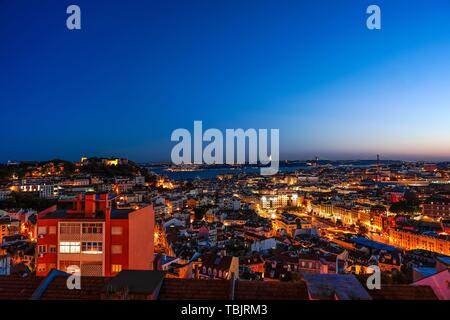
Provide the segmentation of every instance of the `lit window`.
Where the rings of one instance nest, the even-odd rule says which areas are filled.
[[[60,245],[60,253],[80,253],[80,242],[61,242]]]
[[[46,270],[46,264],[38,264],[37,269],[38,272],[45,272]]]
[[[102,252],[102,242],[82,242],[82,253],[89,254],[101,254]]]
[[[115,273],[121,272],[122,270],[122,265],[118,264],[112,264],[112,266],[111,271]]]

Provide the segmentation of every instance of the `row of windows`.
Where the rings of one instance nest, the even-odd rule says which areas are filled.
[[[228,271],[217,270],[217,269],[212,270],[210,266],[207,270],[205,266],[204,266],[202,270],[204,275],[208,274],[208,276],[212,276],[222,278],[226,278],[228,275]]]
[[[61,223],[60,228],[60,233],[63,234],[79,234],[81,229],[82,234],[102,234],[103,232],[103,225],[100,223],[86,223],[78,224]]]
[[[60,253],[80,253],[80,242],[61,242],[59,248]]]
[[[39,226],[38,231],[38,235],[46,235],[47,233],[47,226]],[[49,226],[48,229],[48,234],[56,234],[56,226]]]
[[[83,223],[81,228],[79,224],[75,224],[61,223],[60,228],[60,234],[80,234],[80,229],[83,234],[103,234],[103,225],[99,223]],[[113,226],[111,230],[112,235],[122,235],[122,227],[118,226]],[[38,235],[47,235],[47,226],[39,226],[38,231]],[[56,226],[48,226],[48,234],[56,234]]]
[[[103,225],[98,223],[83,223],[82,226],[82,230],[83,234],[101,234],[103,231]]]
[[[80,253],[80,250],[82,253],[95,254],[101,254],[103,251],[103,246],[102,242],[82,242],[80,245],[80,242],[61,242],[60,245],[60,252],[63,253]]]
[[[37,268],[37,272],[44,272],[49,271],[53,269],[56,269],[56,264],[38,264],[36,270]]]
[[[40,272],[44,272],[49,271],[52,269],[56,269],[56,264],[38,264],[37,267],[37,271]],[[74,266],[79,265],[79,261],[61,261],[60,264],[60,269],[66,271],[69,266]],[[112,264],[111,267],[111,272],[116,273],[118,273],[122,271],[122,265],[120,264]]]
[[[63,234],[79,234],[80,232],[80,225],[76,224],[68,224],[62,223],[60,226],[60,233]]]
[[[83,253],[93,254],[102,253],[103,251],[103,246],[102,242],[82,242],[80,248],[80,242],[60,242],[60,253],[80,253],[80,251]],[[48,249],[48,253],[56,253],[56,246],[54,245],[39,245],[38,248],[38,253],[43,254],[47,253],[47,247]],[[111,254],[122,254],[122,245],[111,245]]]
[[[81,249],[83,253],[92,253],[90,254],[102,253],[103,251],[103,246],[102,242],[82,242],[82,247]]]
[[[39,245],[38,248],[38,252],[39,254],[43,254],[47,253],[47,245]],[[49,245],[48,248],[48,252],[51,253],[56,253],[56,245]]]

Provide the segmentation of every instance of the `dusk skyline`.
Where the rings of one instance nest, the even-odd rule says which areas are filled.
[[[450,301],[450,0],[435,0],[0,0],[0,287],[1,317],[18,318],[17,306],[41,300],[57,302],[44,308],[30,308],[27,317],[61,315],[54,309],[59,302],[116,304],[125,300],[132,308],[120,308],[129,318],[141,305],[147,313],[178,319],[209,318],[290,318],[303,315],[310,305],[315,315],[356,313],[359,302],[342,310],[316,306],[323,301],[365,301],[363,308],[399,301]],[[403,318],[417,309],[402,306],[395,308]],[[102,319],[111,307],[94,308]],[[86,315],[86,308],[74,308]]]
[[[280,159],[375,159],[378,153],[385,159],[439,161],[450,160],[450,89],[450,4],[447,0],[419,1],[376,1],[382,12],[382,29],[371,31],[366,28],[366,9],[373,1],[289,1],[119,1],[75,1],[82,9],[82,30],[70,31],[65,27],[66,8],[72,1],[40,1],[39,5],[25,1],[0,0],[0,103],[2,111],[0,131],[2,135],[0,161],[61,159],[76,160],[83,156],[117,156],[139,161],[170,161],[171,132],[179,127],[193,130],[193,121],[202,120],[205,128],[280,128]]]

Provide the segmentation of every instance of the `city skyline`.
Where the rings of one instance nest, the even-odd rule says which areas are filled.
[[[82,11],[82,30],[70,31],[65,27],[67,3],[55,4],[48,0],[36,7],[23,1],[2,1],[0,13],[0,39],[5,47],[0,52],[0,100],[3,113],[0,131],[7,139],[2,139],[0,161],[61,159],[78,160],[81,155],[125,157],[140,162],[170,161],[171,132],[178,128],[192,129],[193,120],[202,120],[208,128],[280,128],[280,160],[309,160],[315,157],[332,160],[375,159],[378,153],[384,159],[403,160],[450,161],[450,152],[444,147],[450,144],[449,109],[448,109],[450,78],[446,72],[449,68],[450,4],[445,0],[417,1],[412,5],[407,1],[378,1],[382,14],[382,30],[367,30],[366,25],[368,1],[357,2],[345,0],[340,2],[318,1],[313,5],[297,1],[247,1],[243,2],[223,1],[106,3],[76,1]]]
[[[0,272],[0,301],[6,301],[0,315],[19,317],[17,306],[33,301],[56,301],[52,308],[30,308],[29,317],[61,314],[54,310],[59,301],[105,305],[125,301],[133,308],[120,308],[129,316],[138,305],[171,318],[241,318],[302,315],[309,305],[323,317],[329,308],[316,308],[323,301],[373,301],[373,306],[398,301],[450,301],[450,0],[153,0],[39,0],[0,0]],[[343,312],[332,308],[334,314],[357,311],[343,304]],[[418,308],[394,308],[403,315]],[[106,308],[94,308],[103,317]]]

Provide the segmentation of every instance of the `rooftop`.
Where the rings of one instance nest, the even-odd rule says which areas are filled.
[[[311,299],[328,300],[333,300],[337,298],[340,300],[371,300],[371,297],[354,275],[321,274],[305,273],[304,277]]]
[[[58,209],[58,210],[45,214],[45,216],[40,219],[62,219],[79,220],[83,220],[87,219],[92,220],[101,220],[105,219],[105,215],[103,211],[97,211],[93,216],[87,216],[83,213],[75,213],[68,210],[62,209]],[[135,211],[134,209],[122,209],[112,208],[111,211],[111,219],[127,219],[129,214]]]
[[[380,290],[370,290],[369,293],[374,300],[436,300],[438,299],[431,287],[427,286],[421,286],[399,285],[382,285]]]
[[[101,277],[81,277],[81,290],[68,290],[66,284],[66,277],[56,276],[45,289],[38,299],[47,300],[100,300],[105,292],[118,291],[126,288],[130,293],[142,293],[146,295],[158,290],[157,299],[162,300],[231,300],[234,292],[234,300],[307,300],[308,296],[305,282],[269,282],[235,281],[235,290],[233,290],[233,281],[220,280],[170,279],[161,277],[162,273],[157,271],[134,271],[120,272],[115,278]],[[28,300],[43,282],[45,278],[41,277],[0,276],[0,299]]]

